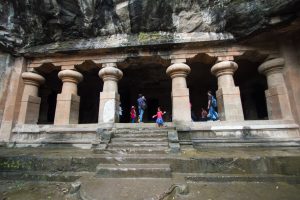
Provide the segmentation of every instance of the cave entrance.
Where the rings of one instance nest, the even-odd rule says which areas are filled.
[[[83,76],[83,81],[78,84],[78,94],[80,97],[79,120],[79,124],[98,123],[99,106],[100,98],[100,93],[102,90],[103,86],[103,82],[99,76],[98,75],[99,69],[101,68],[91,61],[85,61],[84,63],[78,66],[76,66],[76,68]]]
[[[143,122],[155,123],[155,121],[152,117],[157,111],[157,107],[161,107],[166,113],[163,119],[167,122],[171,121],[172,106],[171,101],[171,78],[166,75],[166,68],[171,64],[162,62],[161,58],[152,57],[150,58],[140,58],[127,60],[127,66],[122,69],[124,75],[123,76],[119,83],[119,89],[121,105],[123,111],[120,117],[120,123],[126,123],[130,122],[130,110],[131,106],[135,106],[138,115],[137,103],[138,95],[140,94],[144,95],[147,100],[147,108],[145,111],[143,118]]]
[[[189,89],[190,93],[191,112],[191,116],[193,121],[202,121],[201,116],[201,109],[203,108],[207,110],[207,106],[208,100],[207,91],[211,90],[214,96],[217,89],[217,81],[216,77],[211,74],[211,67],[215,64],[216,59],[205,54],[199,54],[187,62],[191,69],[191,73],[187,76],[187,85]]]
[[[41,99],[39,115],[38,124],[53,124],[55,115],[56,103],[57,94],[61,93],[62,85],[62,81],[58,78],[58,74],[60,70],[60,68],[52,65],[53,64],[45,64],[40,67],[36,69],[44,78],[45,76],[45,83],[40,86],[39,91],[39,95]]]
[[[266,103],[265,90],[268,88],[266,78],[262,75],[258,73],[258,68],[261,62],[251,61],[247,59],[241,58],[236,61],[239,67],[239,68],[235,74],[235,80],[236,84],[240,89],[241,98],[243,110],[245,120],[264,120],[268,119],[268,116]]]

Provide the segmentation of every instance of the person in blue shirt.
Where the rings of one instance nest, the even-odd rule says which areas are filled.
[[[143,122],[143,115],[146,108],[147,108],[146,99],[142,94],[139,94],[139,98],[137,100],[138,107],[139,113],[139,122]]]
[[[211,91],[208,91],[207,96],[208,94],[208,105],[207,110],[208,108],[208,113],[207,117],[209,121],[210,120],[215,121],[219,119],[219,115],[218,114],[215,110],[217,107],[217,103],[216,98],[212,95]]]

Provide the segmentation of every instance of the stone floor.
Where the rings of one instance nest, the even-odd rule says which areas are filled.
[[[174,192],[169,196],[164,199],[170,199],[205,200],[256,200],[260,199],[265,200],[295,200],[299,199],[300,191],[300,184],[290,184],[282,182],[269,183],[261,182],[228,182],[224,183],[208,182],[194,183],[188,183],[189,190],[189,194],[185,195],[174,194]],[[105,179],[102,183],[89,182],[89,184],[85,185],[84,192],[85,195],[83,199],[91,199],[110,200],[123,199],[138,200],[142,199],[149,200],[156,200],[167,190],[170,185],[170,180],[144,179]],[[18,200],[22,199],[31,200],[44,200],[48,199],[61,200],[71,200],[76,198],[69,195],[69,190],[70,184],[61,182],[34,182],[12,181],[0,181],[0,200]]]

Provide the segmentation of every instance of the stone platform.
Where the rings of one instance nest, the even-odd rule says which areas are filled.
[[[292,121],[286,120],[257,120],[253,121],[242,121],[232,122],[228,121],[206,122],[197,122],[177,124],[171,123],[166,123],[166,127],[159,129],[154,123],[124,124],[120,123],[86,124],[62,125],[19,125],[14,127],[10,145],[14,145],[18,147],[60,145],[78,147],[86,149],[90,149],[96,143],[101,143],[101,140],[107,140],[106,143],[113,141],[113,144],[108,148],[112,149],[122,147],[127,144],[128,147],[141,146],[148,146],[155,143],[156,150],[163,149],[164,146],[177,145],[188,145],[198,148],[216,147],[234,147],[257,146],[300,146],[300,139],[299,126]],[[162,131],[165,136],[157,134],[153,134]],[[146,134],[135,134],[143,131]]]

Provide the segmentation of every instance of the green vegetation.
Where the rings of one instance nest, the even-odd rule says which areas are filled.
[[[172,36],[170,34],[158,32],[150,32],[148,33],[144,32],[140,32],[138,36],[138,41],[141,43],[153,43],[159,41],[165,41],[172,40]]]
[[[18,160],[8,160],[2,161],[1,159],[0,164],[0,169],[2,170],[4,169],[9,170],[26,169],[31,169],[31,165],[32,163],[31,161],[27,162],[24,163]]]

